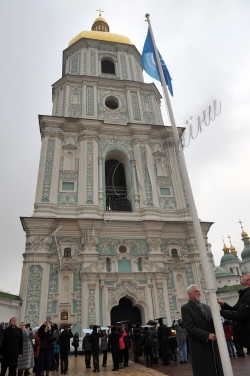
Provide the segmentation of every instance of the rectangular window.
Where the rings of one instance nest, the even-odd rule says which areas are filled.
[[[65,191],[74,191],[74,182],[62,182],[62,190]]]
[[[171,196],[171,193],[170,188],[160,188],[160,194],[163,196]]]

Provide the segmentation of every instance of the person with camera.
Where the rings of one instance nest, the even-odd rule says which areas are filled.
[[[0,358],[2,358],[1,376],[5,376],[7,368],[9,368],[9,376],[16,376],[16,370],[18,362],[18,359],[22,357],[23,351],[23,337],[22,330],[16,326],[17,320],[16,316],[10,319],[10,325],[4,331],[4,336],[1,348],[0,349]]]
[[[66,325],[64,328],[64,329],[59,337],[60,350],[61,368],[61,374],[66,374],[68,371],[68,355],[70,348],[70,340],[73,336],[72,332],[71,331]]]
[[[32,340],[34,336],[32,330],[31,326],[30,328],[30,323],[25,324],[23,321],[19,326],[22,330],[23,338],[23,355],[22,357],[18,359],[18,376],[22,376],[24,373],[24,376],[28,376],[29,374],[29,369],[34,367],[34,353],[33,349]]]
[[[40,352],[37,361],[36,371],[41,373],[39,374],[44,375],[44,370],[46,370],[46,376],[49,376],[49,372],[54,370],[56,369],[56,365],[54,357],[54,348],[53,343],[56,339],[57,338],[53,337],[54,327],[53,323],[51,321],[49,322],[46,321],[39,329],[38,332],[38,336],[40,337],[41,343],[40,348]]]

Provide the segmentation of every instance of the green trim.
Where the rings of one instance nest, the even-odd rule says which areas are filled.
[[[219,287],[216,293],[228,292],[237,291],[242,288],[241,284],[237,284],[239,285],[227,286],[220,288]]]
[[[2,297],[14,300],[20,300],[21,302],[21,298],[19,296],[8,293],[1,291],[0,292],[0,297]]]

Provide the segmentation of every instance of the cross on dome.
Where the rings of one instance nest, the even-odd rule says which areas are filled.
[[[95,10],[99,12],[99,15],[101,18],[102,14],[100,13],[105,12],[100,9],[102,8],[97,9],[99,10]]]

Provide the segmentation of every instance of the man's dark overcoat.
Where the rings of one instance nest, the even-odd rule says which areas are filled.
[[[183,325],[186,330],[187,331],[190,349],[193,372],[193,376],[223,376],[223,372],[218,348],[217,341],[212,341],[208,339],[209,333],[215,333],[211,311],[209,306],[202,304],[201,305],[204,310],[205,316],[192,300],[188,300],[190,301],[181,308]]]
[[[21,329],[17,327],[13,328],[10,326],[4,330],[4,336],[0,352],[3,357],[4,364],[8,366],[17,366],[18,362],[18,356],[23,354],[23,338],[22,331]]]
[[[237,327],[240,345],[250,350],[250,287],[245,289],[237,291],[239,292],[239,298],[236,304],[232,307],[226,303],[222,306],[221,315],[226,319],[238,322],[237,323]]]

